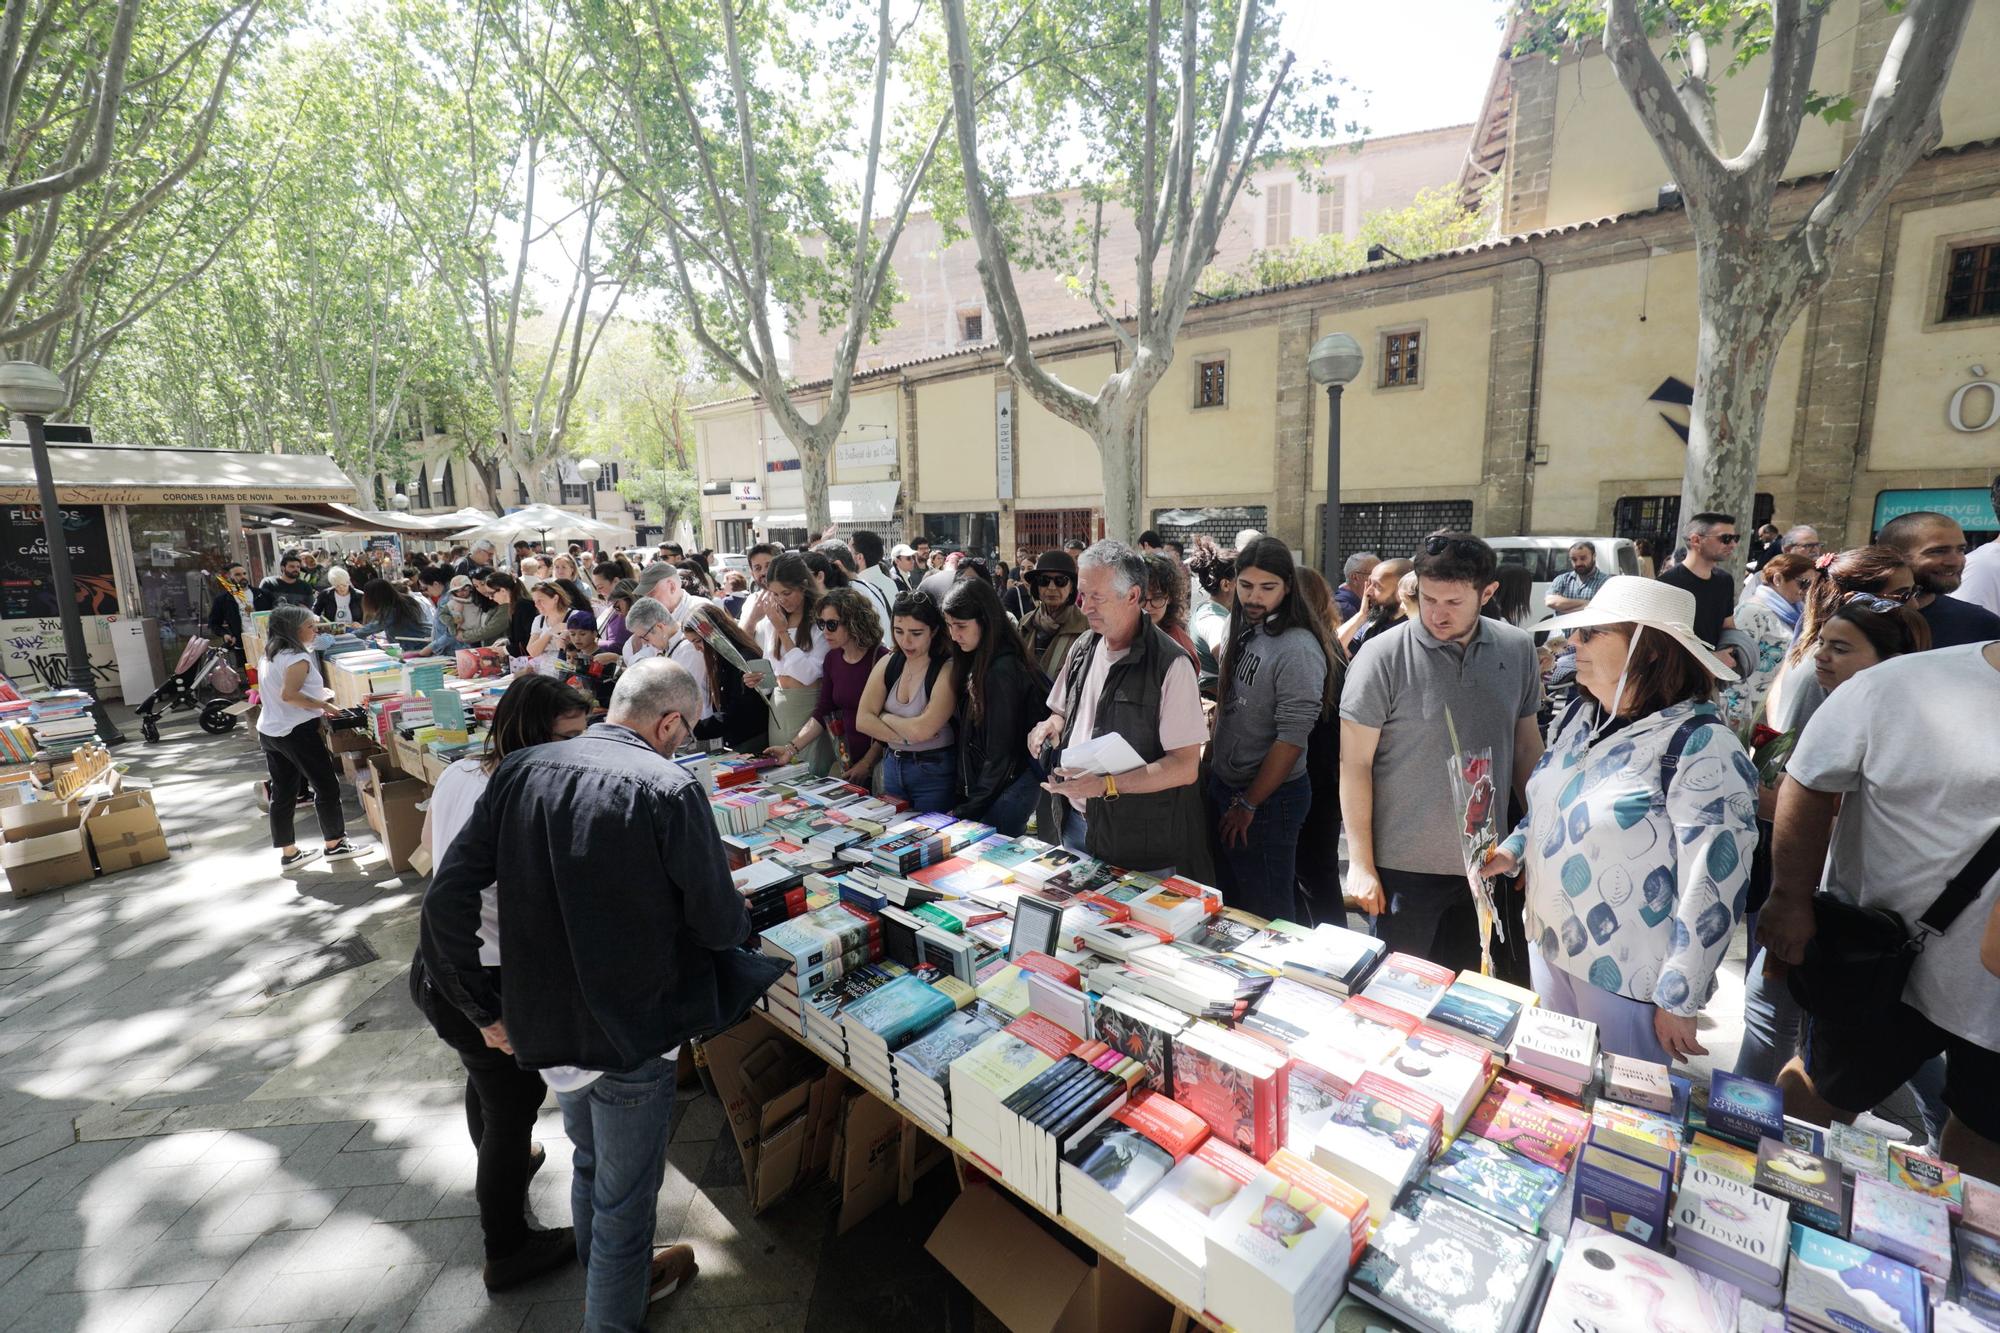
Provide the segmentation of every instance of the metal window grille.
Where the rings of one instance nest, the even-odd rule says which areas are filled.
[[[1266,532],[1268,523],[1268,506],[1241,506],[1198,509],[1154,510],[1152,526],[1164,539],[1171,538],[1190,544],[1197,534],[1207,535],[1225,550],[1232,547],[1237,533],[1248,527]]]
[[[1385,559],[1412,558],[1428,535],[1441,530],[1470,531],[1473,518],[1473,503],[1469,500],[1426,501],[1341,504],[1340,513],[1339,555],[1341,563],[1358,552],[1370,551]],[[1324,547],[1326,506],[1319,506],[1320,538]]]
[[[1420,384],[1420,331],[1407,330],[1385,334],[1383,339],[1381,387],[1392,387]]]
[[[447,459],[442,461],[439,479],[439,492],[440,506],[454,509],[458,507],[452,463]]]
[[[1199,385],[1197,407],[1213,407],[1226,405],[1226,362],[1218,359],[1200,362],[1198,366]]]
[[[1059,548],[1066,540],[1079,539],[1088,542],[1095,541],[1094,510],[1086,509],[1020,510],[1016,512],[1016,546],[1027,548],[1033,554]]]
[[[715,520],[715,533],[716,549],[727,552],[743,552],[754,543],[751,521],[746,519]]]
[[[969,343],[984,341],[983,322],[983,312],[973,312],[960,315],[962,331],[961,341]]]
[[[2000,313],[2000,241],[1953,248],[1948,260],[1942,317],[1946,320],[1972,318]]]

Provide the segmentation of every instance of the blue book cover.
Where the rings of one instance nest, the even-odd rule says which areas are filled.
[[[1831,1328],[1869,1330],[1873,1333],[1925,1333],[1928,1303],[1916,1268],[1796,1223],[1792,1228],[1786,1287],[1786,1311]]]
[[[859,1028],[873,1034],[893,1050],[911,1037],[956,1009],[950,998],[915,975],[898,977],[849,1006],[841,1015],[842,1023],[852,1037]]]
[[[1761,1138],[1783,1139],[1784,1124],[1782,1095],[1774,1085],[1717,1069],[1713,1075],[1706,1115],[1707,1130],[1712,1134],[1754,1149]]]
[[[1469,1038],[1486,1047],[1497,1049],[1508,1046],[1524,1008],[1509,997],[1460,982],[1449,987],[1431,1009],[1426,1020],[1433,1025]]]
[[[1587,1145],[1581,1150],[1575,1170],[1572,1216],[1659,1250],[1665,1244],[1670,1174],[1600,1147]]]
[[[1544,1215],[1563,1185],[1564,1173],[1514,1153],[1489,1140],[1471,1135],[1461,1135],[1433,1162],[1426,1180],[1430,1187],[1447,1193],[1532,1234],[1539,1231]]]

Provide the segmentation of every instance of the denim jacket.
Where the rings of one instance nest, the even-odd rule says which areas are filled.
[[[1548,965],[1604,990],[1685,1016],[1695,1016],[1710,998],[1731,933],[1745,911],[1748,876],[1756,841],[1756,770],[1711,703],[1682,702],[1597,736],[1595,708],[1578,709],[1550,744],[1527,783],[1527,814],[1502,847],[1520,858],[1526,873],[1528,931]],[[1673,765],[1664,762],[1678,733],[1685,739]],[[1671,768],[1668,790],[1660,785]]]
[[[438,866],[423,903],[421,949],[432,983],[478,1027],[504,1019],[517,1060],[526,1069],[563,1065],[606,1071],[629,1070],[690,1038],[710,1034],[734,1014],[718,980],[718,958],[750,937],[749,913],[735,886],[701,785],[626,727],[601,722],[573,741],[518,750],[499,765],[468,822]],[[506,957],[498,993],[478,962],[479,890],[496,883]]]

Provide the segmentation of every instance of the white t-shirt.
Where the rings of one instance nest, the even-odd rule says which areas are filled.
[[[1206,743],[1209,738],[1194,666],[1184,653],[1177,652],[1162,682],[1158,728],[1160,742],[1165,752]],[[1093,649],[1091,660],[1080,687],[1075,716],[1069,734],[1078,740],[1093,735],[1095,707],[1104,687],[1110,665],[1126,657],[1131,647],[1112,653],[1101,637]],[[1058,666],[1057,677],[1046,703],[1052,712],[1063,713],[1066,706],[1063,665]],[[1070,803],[1079,813],[1086,809],[1086,801],[1071,796]]]
[[[779,674],[798,680],[803,685],[814,685],[821,679],[828,643],[809,619],[789,634],[794,646],[781,656],[776,651],[776,627],[769,618],[758,621],[754,636],[765,658],[772,661]]]
[[[467,758],[453,762],[440,776],[429,803],[434,864],[442,862],[445,853],[468,821],[479,798],[487,788],[488,776],[480,760]],[[479,960],[482,965],[496,967],[501,963],[496,885],[481,889],[481,909],[478,936],[480,941]]]
[[[1975,549],[1968,555],[1960,586],[1951,596],[1980,606],[2000,616],[2000,539],[1994,539]]]
[[[1897,911],[1911,927],[2000,821],[2000,672],[1983,659],[1983,645],[1965,645],[1895,658],[1851,678],[1830,695],[1807,724],[1788,765],[1788,775],[1816,792],[1844,794],[1826,874],[1826,888],[1846,902]],[[1997,877],[1942,937],[1931,940],[1917,959],[1904,999],[1934,1023],[1989,1050],[2000,1051],[2000,980],[1984,969],[1978,956],[1982,932],[2000,894]]]
[[[281,697],[286,672],[301,660],[307,664],[307,673],[300,693],[307,697],[325,699],[329,696],[315,655],[294,650],[281,652],[275,658],[266,658],[260,668],[259,681],[260,712],[256,728],[261,734],[279,736],[287,734],[302,724],[318,720],[325,715],[321,709],[300,707],[286,702]]]

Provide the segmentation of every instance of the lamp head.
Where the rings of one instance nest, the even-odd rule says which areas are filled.
[[[48,368],[30,361],[0,361],[0,404],[13,413],[47,418],[62,410],[69,402],[70,392],[63,380]]]
[[[1308,356],[1307,368],[1310,379],[1322,386],[1344,385],[1355,379],[1363,365],[1363,354],[1360,345],[1353,337],[1344,333],[1329,333],[1316,341]]]
[[[407,495],[399,490],[390,495],[390,503],[393,510],[402,511],[409,509],[410,501]]]
[[[593,485],[600,476],[603,470],[601,465],[593,459],[586,458],[577,464],[577,470],[585,485]]]

